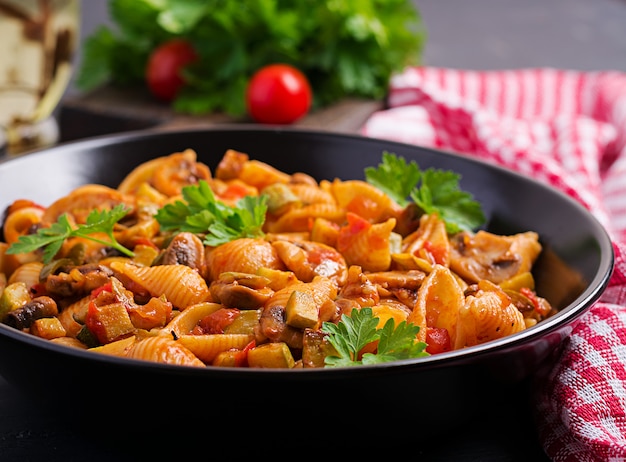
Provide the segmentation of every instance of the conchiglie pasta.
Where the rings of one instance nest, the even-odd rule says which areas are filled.
[[[279,216],[276,220],[266,223],[265,229],[269,232],[277,233],[286,232],[310,231],[313,220],[317,218],[324,218],[332,222],[341,223],[345,220],[346,213],[344,209],[335,204],[323,203],[315,203],[299,207],[295,207],[290,209],[285,213]]]
[[[177,337],[188,334],[197,325],[200,320],[221,308],[223,306],[217,303],[205,302],[200,303],[189,306],[183,311],[175,317],[161,330],[160,334],[165,335],[173,335]]]
[[[205,367],[205,364],[181,343],[169,338],[162,336],[157,336],[153,337],[146,337],[136,342],[130,347],[126,353],[126,357],[160,363],[175,365],[198,367]]]
[[[171,154],[156,164],[152,173],[150,184],[157,190],[168,197],[172,197],[180,195],[184,187],[190,185],[198,183],[199,180],[209,181],[211,177],[210,169],[204,164],[197,161],[197,155],[195,151],[191,149],[187,149],[182,152]]]
[[[242,349],[254,339],[254,337],[246,334],[209,334],[205,335],[183,335],[176,340],[190,351],[197,357],[206,364],[210,364],[219,353],[232,349]]]
[[[330,192],[321,189],[316,185],[301,183],[296,184],[290,184],[288,187],[296,197],[297,197],[305,204],[323,203],[330,204],[336,204],[336,201]]]
[[[197,271],[185,265],[162,265],[150,267],[140,267],[132,264],[116,261],[111,263],[111,268],[118,273],[144,288],[153,296],[157,297],[164,295],[176,308],[183,308],[207,300],[210,295],[207,283]]]
[[[44,264],[38,261],[34,261],[32,262],[28,262],[22,265],[15,270],[11,275],[8,280],[9,284],[16,282],[24,282],[29,288],[39,283],[40,279],[40,274]]]
[[[455,341],[460,312],[464,305],[465,301],[464,293],[453,275],[447,267],[440,265],[435,265],[432,271],[427,275],[418,291],[416,302],[412,312],[408,317],[408,321],[421,326],[419,336],[424,341],[427,327],[433,327],[447,329],[453,345]]]
[[[58,316],[69,337],[76,338],[83,327],[85,318],[87,313],[90,301],[90,297],[88,296],[80,299],[72,303],[63,309]]]
[[[445,266],[449,266],[450,262],[451,247],[445,225],[445,223],[437,214],[431,214],[421,216],[419,228],[404,239],[402,245],[402,251],[427,261],[433,264],[440,264]]]
[[[7,243],[11,244],[17,242],[20,236],[27,234],[32,227],[42,222],[44,214],[44,208],[31,206],[29,207],[22,207],[8,214],[8,215],[4,221],[3,228],[4,237]]]
[[[263,268],[282,270],[286,269],[273,246],[267,241],[261,238],[242,238],[225,243],[214,248],[208,251],[206,256],[207,264],[207,268],[210,280],[216,280],[222,272],[227,272],[256,273],[258,269]]]
[[[336,199],[339,206],[350,212],[355,213],[373,222],[376,222],[394,216],[403,209],[387,195],[379,189],[366,182],[359,180],[348,180],[342,181],[336,178],[330,185],[331,192]]]
[[[374,224],[364,223],[362,219],[352,214],[348,214],[348,225],[340,230],[338,240],[338,247],[344,256],[348,265],[355,265],[360,266],[366,271],[385,271],[390,268],[391,260],[391,235],[396,223],[395,219],[391,218],[384,222]],[[359,221],[362,224],[354,224]]]
[[[525,328],[524,316],[511,302],[510,298],[498,287],[483,280],[480,284],[483,288],[473,295],[469,295],[466,299],[463,306],[459,312],[458,325],[453,345],[455,349],[476,345],[501,338],[519,332]]]
[[[88,215],[94,210],[111,209],[118,205],[122,204],[131,210],[134,209],[134,198],[124,194],[115,189],[103,185],[93,184],[88,184],[77,188],[68,195],[56,201],[47,207],[42,218],[42,222],[47,223],[54,223],[62,214],[67,214],[70,220],[80,224],[85,223]]]

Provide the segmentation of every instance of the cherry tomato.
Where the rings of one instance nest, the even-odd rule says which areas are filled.
[[[270,124],[291,124],[305,115],[310,109],[312,102],[312,91],[309,81],[301,71],[291,65],[278,63],[265,66],[258,70],[252,77],[248,85],[246,93],[246,106],[249,114],[256,122]]]
[[[181,70],[187,65],[197,60],[198,56],[192,45],[188,41],[181,39],[173,39],[160,45],[154,50],[150,56],[146,67],[145,78],[149,89],[154,96],[165,101],[172,101],[176,96],[181,87],[185,84],[185,80],[181,74]]]

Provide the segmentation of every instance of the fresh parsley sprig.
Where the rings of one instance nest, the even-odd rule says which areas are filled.
[[[72,237],[80,237],[109,246],[130,257],[135,256],[132,251],[118,243],[113,233],[114,225],[130,211],[124,204],[120,204],[109,210],[92,210],[88,216],[85,224],[79,225],[74,228],[68,218],[67,214],[63,214],[50,227],[38,229],[36,233],[22,236],[6,250],[8,254],[28,253],[43,247],[43,263],[49,263],[61,248],[65,240]],[[109,239],[105,240],[93,235],[105,233]]]
[[[155,216],[160,225],[162,230],[177,231],[185,231],[205,235],[204,240],[205,245],[216,246],[242,237],[258,237],[263,235],[262,227],[264,222],[267,209],[267,197],[263,195],[259,196],[247,196],[239,200],[233,208],[216,199],[210,187],[206,181],[200,180],[197,185],[186,185],[182,190],[183,201],[179,200],[160,208]]]
[[[325,358],[325,366],[330,367],[338,367],[374,364],[430,355],[425,351],[426,343],[417,341],[416,336],[419,331],[419,326],[403,321],[396,327],[393,318],[389,319],[380,330],[377,327],[379,319],[373,315],[373,310],[369,306],[359,309],[353,309],[350,316],[343,314],[339,323],[323,322],[322,331],[329,334],[328,339],[338,353],[338,356],[331,355]],[[357,354],[367,345],[374,341],[378,341],[376,353],[366,353],[359,359]]]
[[[453,233],[463,230],[472,230],[485,223],[485,216],[480,203],[476,201],[470,193],[460,190],[459,183],[461,175],[451,171],[429,168],[423,171],[414,160],[407,163],[405,159],[389,152],[385,151],[382,156],[382,160],[378,167],[366,167],[365,172],[366,181],[386,193],[400,205],[405,207],[409,202],[409,198],[426,213],[438,213],[445,223],[448,232]]]

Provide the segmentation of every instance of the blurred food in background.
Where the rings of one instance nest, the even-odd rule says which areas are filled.
[[[385,96],[390,76],[408,65],[419,65],[427,35],[418,10],[410,0],[364,0],[357,2],[341,0],[301,0],[297,1],[259,0],[251,2],[216,0],[165,0],[158,2],[147,0],[109,0],[109,11],[113,26],[102,25],[89,36],[83,45],[83,56],[76,83],[78,89],[88,91],[104,85],[147,88],[156,99],[163,100],[178,112],[198,115],[220,111],[235,117],[247,114],[246,91],[252,75],[264,66],[276,63],[288,64],[300,70],[310,82],[312,93],[312,109],[327,106],[345,97],[381,99]],[[155,91],[149,80],[156,74],[170,72],[167,84]],[[171,47],[171,43],[185,43],[186,50],[163,57],[163,47]],[[161,53],[161,68],[156,68],[153,62],[157,53]]]

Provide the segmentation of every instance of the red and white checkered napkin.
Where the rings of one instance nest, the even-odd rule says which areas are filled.
[[[575,327],[554,367],[543,377],[538,378],[534,393],[541,442],[547,455],[554,461],[626,461],[626,72],[579,72],[547,68],[498,71],[473,71],[425,67],[410,67],[391,79],[387,108],[372,115],[362,128],[363,135],[438,148],[480,158],[512,169],[559,188],[588,208],[608,230],[614,245],[616,264],[609,286],[601,298]]]

